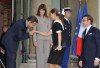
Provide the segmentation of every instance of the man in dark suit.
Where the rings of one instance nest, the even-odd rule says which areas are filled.
[[[4,44],[6,51],[7,56],[6,63],[6,68],[16,68],[16,53],[18,48],[19,42],[20,40],[24,40],[31,37],[29,36],[34,34],[34,31],[33,30],[27,33],[26,34],[27,28],[28,26],[30,28],[35,26],[38,21],[36,17],[35,16],[31,16],[27,18],[27,20],[25,19],[18,20],[11,28],[7,31],[2,40],[3,45]]]
[[[81,57],[79,63],[79,65],[83,68],[99,68],[100,54],[100,30],[92,26],[93,20],[92,16],[90,15],[86,15],[83,17],[82,24],[83,22],[83,26],[87,27],[86,28],[83,34],[83,45]]]

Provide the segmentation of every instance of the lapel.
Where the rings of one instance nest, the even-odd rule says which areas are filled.
[[[25,32],[26,31],[28,27],[26,27],[26,20],[22,22],[24,27]]]

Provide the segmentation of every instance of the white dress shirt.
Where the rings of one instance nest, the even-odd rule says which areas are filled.
[[[86,29],[86,34],[87,34],[92,25],[89,25]]]

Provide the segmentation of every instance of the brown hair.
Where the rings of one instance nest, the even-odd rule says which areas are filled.
[[[62,14],[57,10],[59,9],[54,8],[50,11],[53,15],[53,13],[57,14],[55,15],[58,16],[62,23],[63,25],[63,18]]]
[[[7,25],[5,25],[1,28],[9,28],[9,26]]]
[[[48,17],[47,14],[47,9],[45,4],[42,4],[38,7],[37,14],[35,15],[40,16],[40,10],[43,9],[45,11],[44,16],[47,17]]]
[[[90,15],[86,15],[82,17],[87,17],[87,20],[90,20],[92,25],[93,23],[93,17]]]

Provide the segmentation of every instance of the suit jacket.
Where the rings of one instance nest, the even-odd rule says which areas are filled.
[[[64,23],[64,27],[63,36],[63,41],[66,42],[67,45],[71,45],[71,33],[72,25],[70,19],[69,22],[65,19],[63,19]]]
[[[7,51],[8,50],[9,50],[13,52],[16,52],[18,48],[19,42],[21,40],[22,40],[26,39],[30,37],[28,32],[27,34],[26,31],[27,29],[26,24],[26,20],[24,19],[22,19],[18,21],[7,31],[2,40],[2,42],[4,45]]]
[[[84,35],[85,31],[83,34],[83,46],[82,51],[81,60],[85,60],[84,59],[88,61],[93,61],[96,59],[94,58],[99,58],[100,60],[100,30],[92,26],[91,26],[87,34],[86,35],[85,37]]]

